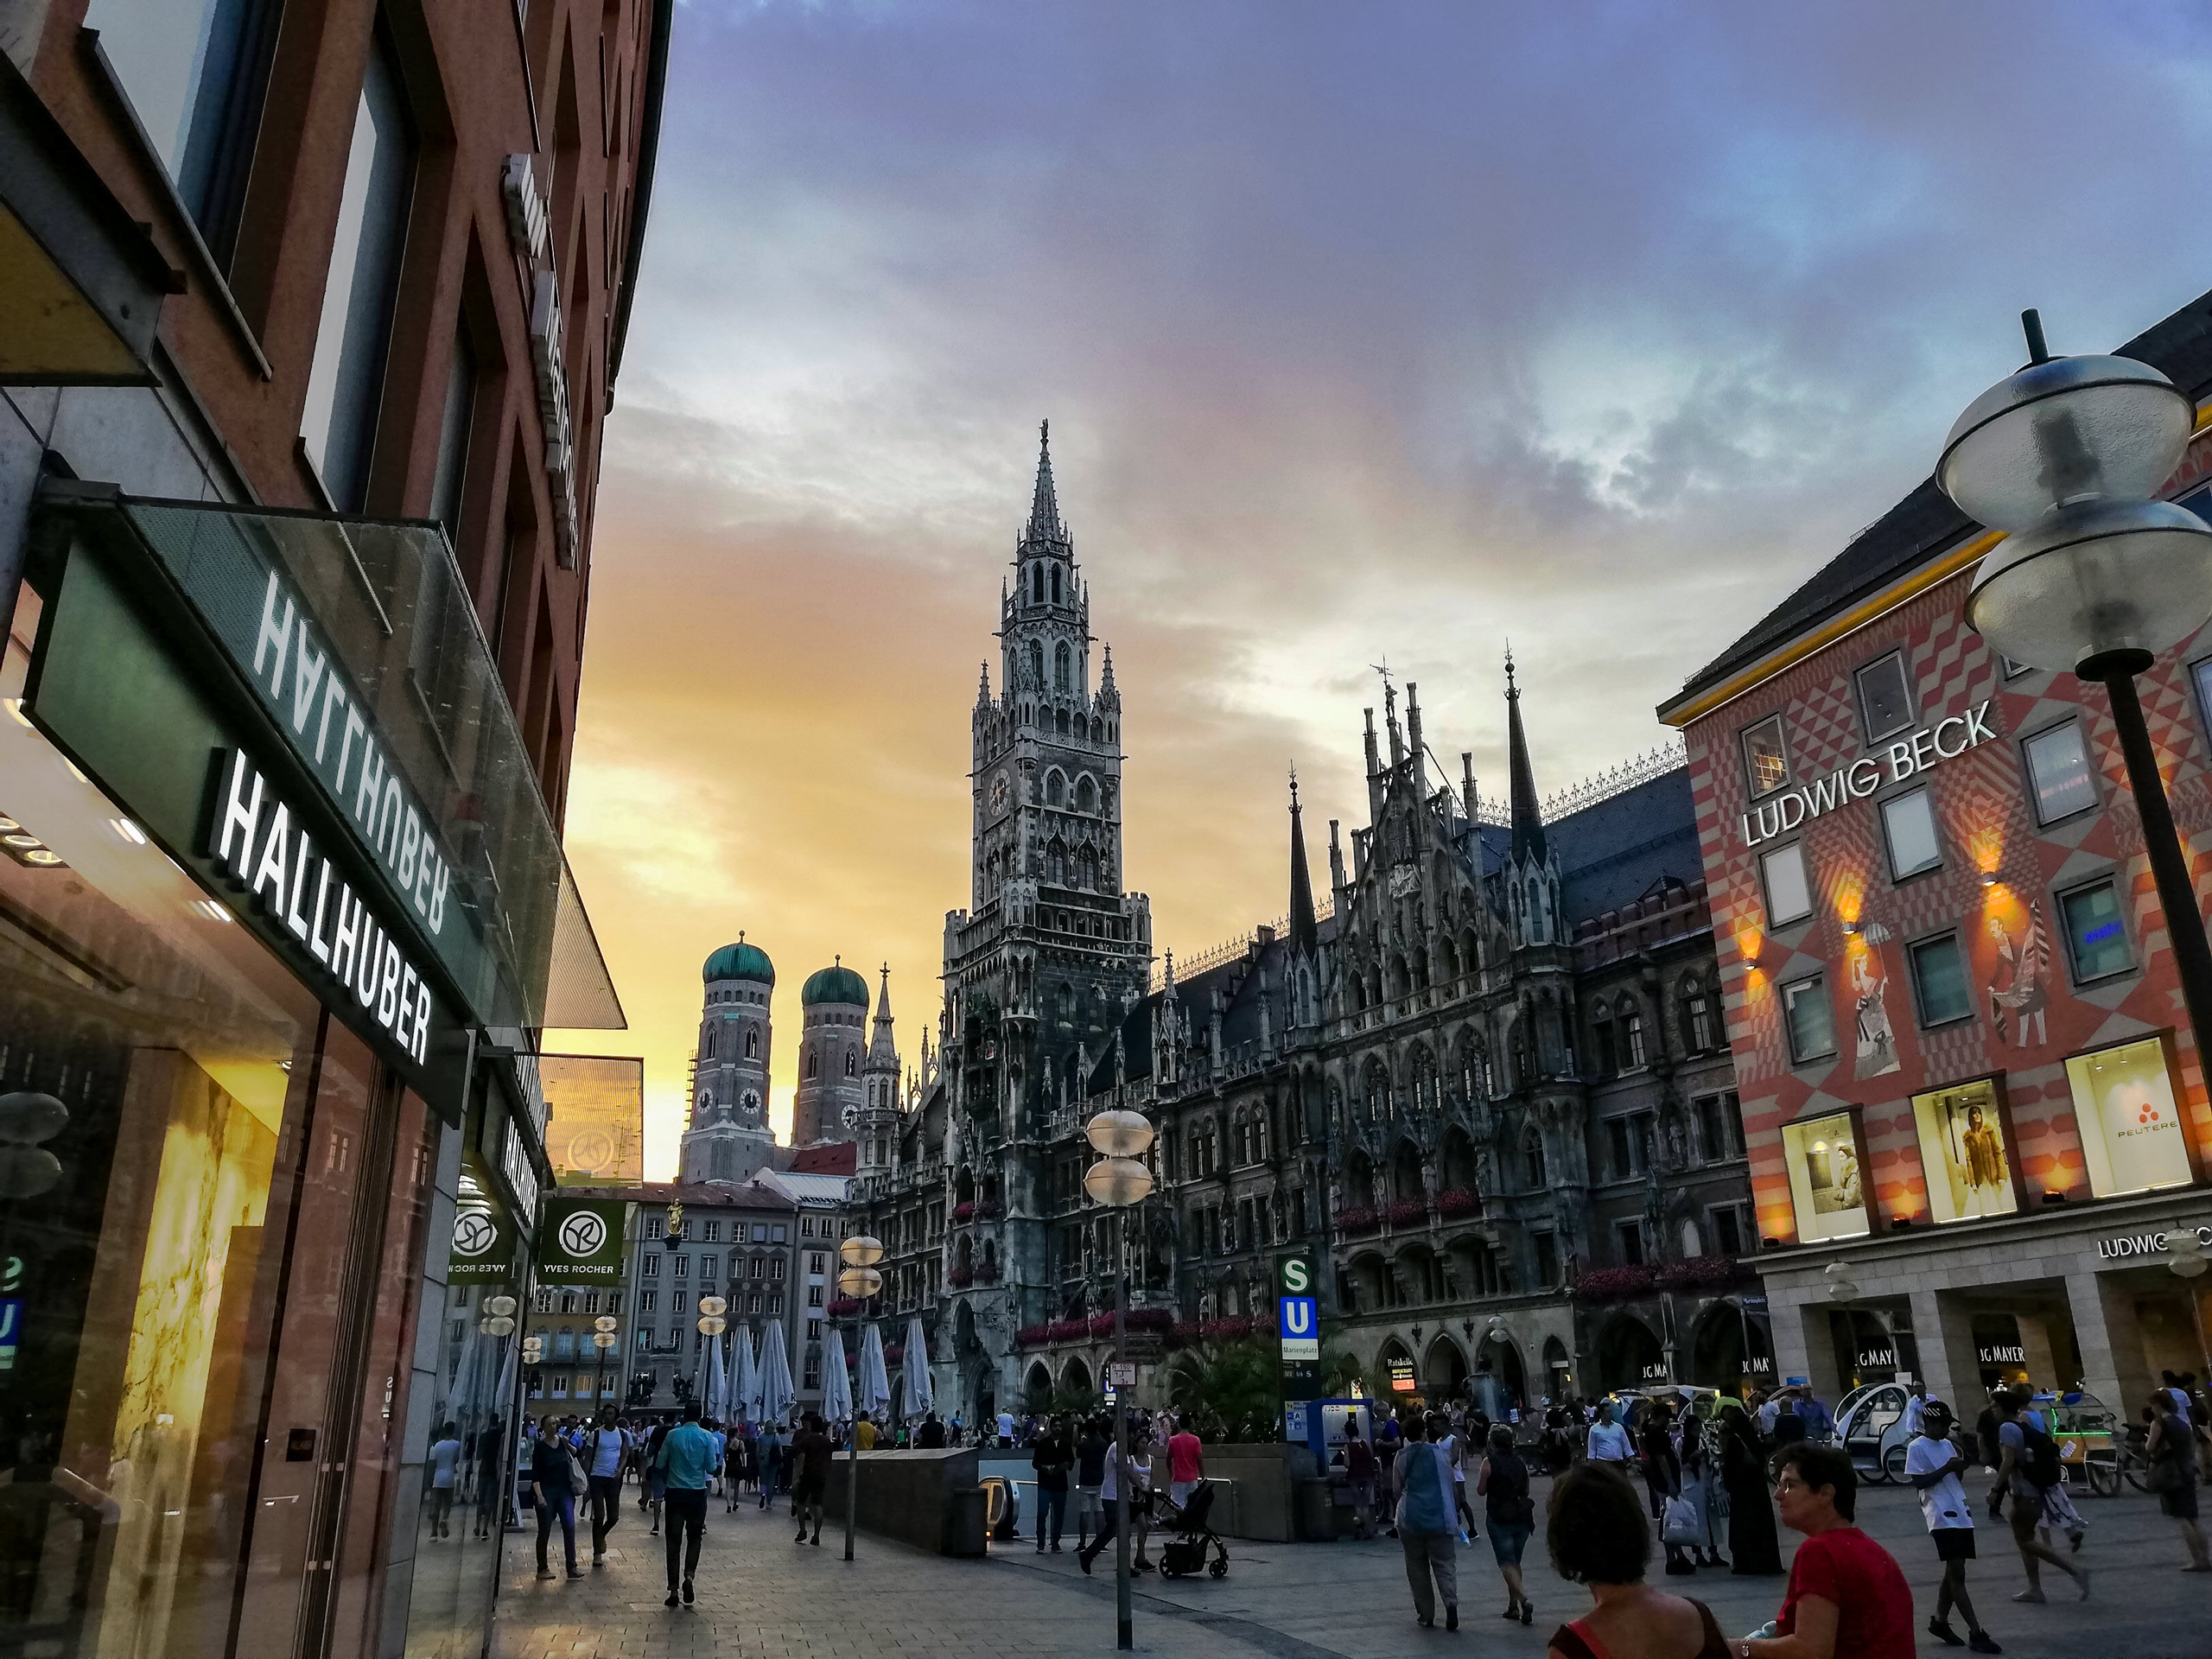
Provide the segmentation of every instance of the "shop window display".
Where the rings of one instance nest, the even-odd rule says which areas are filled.
[[[2010,1134],[1994,1079],[1981,1080],[1914,1096],[1912,1104],[1932,1220],[1947,1223],[2014,1212],[2018,1208],[2010,1159]]]
[[[2129,970],[2133,963],[2114,885],[2108,880],[2063,894],[2060,904],[2070,961],[2076,982],[2085,983]]]
[[[0,861],[0,1255],[21,1262],[22,1332],[15,1366],[0,1371],[0,1626],[11,1649],[55,1656],[359,1653],[373,1639],[383,1592],[380,1546],[401,1483],[399,1429],[386,1383],[408,1373],[421,1280],[385,1268],[420,1255],[433,1171],[426,1110],[250,931],[232,919],[29,724],[0,719],[6,810],[56,855],[53,864]],[[20,698],[37,605],[26,594],[0,672],[0,696]]]
[[[1870,1230],[1854,1119],[1848,1112],[1784,1125],[1782,1134],[1799,1237],[1806,1242],[1863,1235]]]
[[[2186,1130],[2178,1105],[2164,1038],[2152,1037],[2069,1058],[2066,1065],[2091,1189],[2097,1197],[2112,1197],[2190,1183],[2195,1174]]]

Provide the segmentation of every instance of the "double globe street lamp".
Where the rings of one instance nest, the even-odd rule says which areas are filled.
[[[882,1242],[871,1235],[857,1235],[843,1240],[838,1248],[842,1266],[837,1282],[841,1295],[861,1305],[880,1294],[884,1281],[876,1266],[884,1255]],[[844,1534],[844,1560],[854,1560],[857,1483],[857,1414],[849,1430],[848,1485]],[[856,1310],[852,1325],[857,1344],[862,1321]]]
[[[1128,1440],[1128,1396],[1134,1382],[1134,1368],[1128,1363],[1126,1336],[1127,1239],[1117,1217],[1115,1257],[1115,1348],[1109,1378],[1114,1399],[1116,1478],[1115,1519],[1116,1567],[1117,1649],[1133,1649],[1129,1522],[1130,1463]],[[1094,1201],[1122,1212],[1141,1203],[1153,1189],[1153,1177],[1141,1158],[1154,1141],[1154,1128],[1140,1112],[1111,1109],[1094,1116],[1086,1125],[1086,1138],[1102,1157],[1084,1174],[1084,1190]]]
[[[1979,564],[1965,611],[1969,624],[2012,662],[2102,683],[2107,693],[2200,1060],[2212,1035],[2212,951],[2134,683],[2156,660],[2212,620],[2212,530],[2187,510],[2152,498],[2178,466],[2196,429],[2196,404],[2157,369],[2128,358],[2049,355],[2037,311],[2022,314],[2031,362],[1973,402],[1952,428],[1936,470],[1938,486],[1972,518],[2006,534]]]

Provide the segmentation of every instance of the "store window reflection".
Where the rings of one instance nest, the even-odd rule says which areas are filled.
[[[374,1640],[385,1576],[369,1516],[391,1502],[391,1380],[404,1376],[412,1333],[411,1281],[387,1252],[418,1248],[421,1183],[397,1152],[421,1136],[421,1115],[289,971],[143,836],[123,834],[124,814],[27,725],[0,720],[1,806],[60,859],[51,866],[0,860],[0,1250],[22,1299],[15,1363],[0,1366],[0,1649],[54,1656],[355,1654]],[[0,695],[22,695],[21,637],[10,640]]]

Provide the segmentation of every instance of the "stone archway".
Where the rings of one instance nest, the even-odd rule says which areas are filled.
[[[1597,1343],[1598,1387],[1608,1390],[1632,1389],[1666,1380],[1664,1351],[1658,1337],[1643,1320],[1625,1313],[1615,1313],[1600,1329]]]
[[[1723,1299],[1710,1305],[1699,1317],[1691,1335],[1689,1382],[1731,1395],[1740,1394],[1748,1384],[1773,1382],[1772,1357],[1762,1328],[1748,1320],[1734,1299]]]
[[[1440,1333],[1431,1343],[1423,1361],[1421,1377],[1427,1399],[1433,1404],[1460,1399],[1465,1395],[1469,1370],[1465,1352],[1457,1340]]]
[[[1094,1392],[1093,1381],[1087,1364],[1080,1357],[1070,1358],[1062,1372],[1059,1386],[1063,1394],[1087,1395]]]
[[[1378,1351],[1374,1370],[1371,1392],[1378,1407],[1405,1404],[1419,1402],[1421,1380],[1417,1363],[1410,1350],[1396,1337],[1389,1338]]]
[[[1503,1420],[1508,1410],[1516,1407],[1525,1409],[1530,1403],[1525,1370],[1519,1346],[1502,1326],[1487,1332],[1477,1345],[1473,1386],[1488,1414],[1495,1420]]]
[[[1576,1392],[1579,1386],[1568,1351],[1560,1338],[1554,1336],[1546,1338],[1543,1349],[1543,1387],[1547,1395],[1555,1402]]]

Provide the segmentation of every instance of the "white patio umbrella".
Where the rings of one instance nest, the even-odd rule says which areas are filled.
[[[880,1420],[890,1404],[890,1389],[880,1329],[872,1323],[865,1328],[859,1357],[856,1407],[859,1411]]]
[[[796,1399],[781,1322],[770,1324],[764,1333],[759,1372],[749,1403],[758,1423],[779,1423],[787,1420]]]
[[[911,1419],[925,1415],[934,1408],[933,1388],[927,1342],[920,1316],[910,1317],[902,1357],[906,1415]]]
[[[701,1398],[703,1414],[718,1421],[725,1419],[728,1413],[727,1375],[722,1356],[723,1340],[721,1336],[709,1336],[706,1341],[705,1373]]]
[[[728,1388],[730,1411],[734,1416],[743,1416],[752,1413],[757,1378],[751,1334],[741,1325],[732,1333],[733,1348],[730,1379]]]
[[[823,1415],[832,1422],[851,1418],[854,1404],[850,1378],[848,1374],[841,1334],[834,1324],[830,1325],[824,1338],[823,1357]]]

